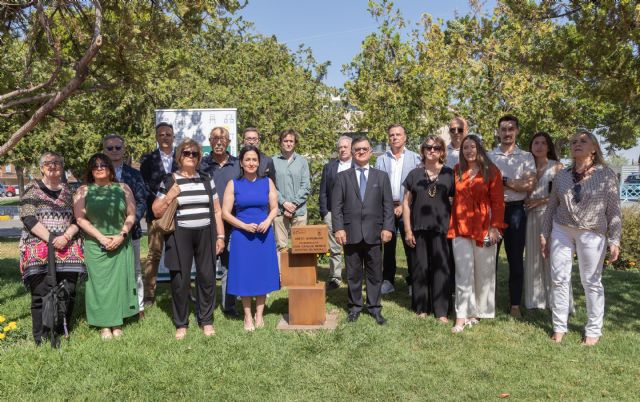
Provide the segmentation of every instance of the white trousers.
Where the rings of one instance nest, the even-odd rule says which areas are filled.
[[[144,286],[143,282],[141,265],[140,254],[140,239],[135,239],[137,240],[132,240],[133,251],[134,255],[134,264],[136,281],[136,285],[139,304],[139,310],[144,312]]]
[[[558,224],[554,222],[550,240],[552,295],[551,301],[552,317],[554,332],[566,333],[570,306],[570,283],[574,251],[577,255],[581,281],[585,293],[587,314],[588,318],[585,328],[585,336],[594,337],[600,337],[602,333],[605,300],[603,286],[601,282],[606,246],[605,236],[588,230],[580,229]]]
[[[455,265],[455,274],[456,296],[455,304],[456,312],[456,318],[495,318],[495,283],[496,279],[495,270],[496,245],[489,247],[478,247],[473,239],[462,237],[455,237],[452,242]]]

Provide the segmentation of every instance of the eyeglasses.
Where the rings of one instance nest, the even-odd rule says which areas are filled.
[[[426,145],[422,147],[424,148],[422,149],[428,150],[426,151],[431,151],[438,152],[442,151],[442,147],[441,147],[437,145]]]
[[[369,151],[371,149],[368,147],[360,147],[356,148],[353,148],[353,152],[356,153],[365,153]]]
[[[191,151],[186,150],[182,151],[182,157],[187,157],[198,158],[200,154],[198,151]]]
[[[105,148],[109,151],[113,151],[115,149],[116,151],[120,151],[122,148],[122,146],[108,146]]]
[[[43,161],[43,166],[48,167],[53,167],[62,166],[62,162],[60,161],[45,161],[44,163]]]
[[[214,144],[218,142],[227,142],[227,138],[225,137],[221,137],[215,136],[217,137],[210,137],[210,143]]]
[[[110,167],[106,164],[96,164],[93,168],[93,170],[98,170],[107,169]]]
[[[254,143],[259,141],[259,137],[246,137],[245,136],[244,141],[250,143]]]
[[[451,127],[449,130],[450,133],[452,134],[456,134],[456,133],[460,134],[464,133],[464,128],[460,127]]]
[[[573,196],[573,200],[575,203],[579,203],[581,200],[581,185],[579,184],[575,184],[572,190]]]

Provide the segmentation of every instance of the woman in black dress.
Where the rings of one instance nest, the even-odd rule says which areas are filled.
[[[440,137],[428,136],[420,147],[423,164],[409,173],[404,182],[405,191],[403,205],[403,219],[405,231],[405,243],[414,250],[412,273],[412,308],[420,318],[426,318],[430,314],[434,314],[439,321],[447,323],[451,292],[449,248],[447,237],[451,207],[450,199],[454,194],[454,171],[443,164],[446,159],[446,145]]]

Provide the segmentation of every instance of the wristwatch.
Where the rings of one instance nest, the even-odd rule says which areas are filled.
[[[509,178],[505,176],[505,177],[502,178],[502,180],[503,186],[507,186],[507,181],[508,183]]]
[[[121,231],[120,234],[123,238],[124,239],[126,239],[128,235],[128,232],[124,231]]]

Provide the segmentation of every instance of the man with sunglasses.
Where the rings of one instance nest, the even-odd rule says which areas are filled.
[[[510,315],[516,318],[521,316],[520,305],[522,297],[524,273],[524,255],[527,220],[524,204],[528,192],[534,189],[536,184],[536,165],[532,154],[519,148],[516,142],[519,131],[519,123],[517,117],[510,115],[505,115],[499,119],[498,124],[499,146],[490,152],[489,156],[502,173],[505,205],[504,221],[507,226],[503,234],[509,269]],[[499,254],[501,242],[498,242],[497,253]],[[496,257],[496,275],[498,260]]]
[[[459,158],[460,148],[462,141],[468,134],[468,125],[466,120],[461,117],[456,117],[450,122],[449,126],[450,142],[447,146],[446,158],[445,165],[453,169],[455,165],[459,163]]]
[[[136,205],[136,221],[130,232],[134,254],[134,263],[137,286],[136,285],[139,305],[139,316],[144,318],[144,289],[141,266],[140,253],[140,240],[142,233],[140,222],[146,210],[146,206],[147,192],[145,183],[139,171],[124,163],[125,146],[125,142],[124,138],[116,134],[111,134],[103,137],[103,151],[110,159],[114,167],[116,178],[118,182],[127,184],[133,193]]]
[[[152,206],[164,178],[166,174],[175,172],[177,168],[174,157],[174,134],[172,125],[166,122],[162,122],[156,125],[156,140],[158,147],[155,151],[142,155],[140,171],[147,189],[147,211],[148,253],[143,272],[145,306],[152,305],[155,301],[156,282],[159,263],[161,258],[164,242],[164,236],[154,224],[155,218],[152,210]]]
[[[393,124],[387,128],[389,149],[377,159],[375,167],[387,173],[390,180],[394,206],[395,228],[392,232],[392,239],[384,245],[383,268],[383,274],[382,295],[395,292],[395,277],[397,269],[396,252],[396,242],[398,229],[400,231],[401,239],[405,239],[404,226],[402,219],[402,203],[404,195],[404,182],[408,174],[422,162],[419,155],[405,148],[407,138],[404,127],[399,124]],[[412,250],[402,241],[407,261],[408,270],[407,283],[411,292],[411,265]]]
[[[229,131],[223,127],[214,127],[210,134],[209,140],[212,151],[209,155],[204,156],[200,163],[198,171],[213,178],[219,202],[222,206],[224,192],[229,181],[240,176],[240,167],[238,159],[227,152],[230,141]],[[229,256],[229,248],[225,247],[221,254],[219,255],[222,274],[219,279],[221,279],[221,310],[226,316],[235,317],[240,316],[235,307],[236,296],[227,294],[227,280]],[[225,221],[225,233],[226,235],[225,244],[229,246],[229,238],[231,231],[230,227]]]

